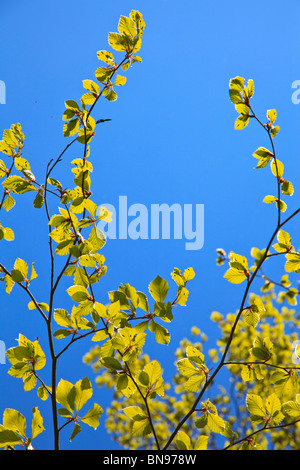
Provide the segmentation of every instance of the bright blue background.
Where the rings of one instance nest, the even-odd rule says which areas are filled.
[[[155,203],[205,204],[205,240],[203,250],[186,252],[183,240],[111,240],[103,249],[109,272],[97,286],[96,294],[100,302],[107,302],[107,292],[127,282],[146,293],[150,281],[158,274],[170,281],[170,299],[175,292],[170,274],[175,266],[181,269],[192,266],[197,275],[190,285],[188,307],[176,309],[174,322],[170,325],[171,341],[169,346],[154,346],[144,350],[161,361],[168,381],[174,371],[174,353],[182,337],[189,336],[191,327],[196,324],[209,338],[204,350],[215,346],[218,330],[210,320],[211,311],[217,310],[224,314],[235,311],[240,305],[243,286],[233,286],[223,279],[224,269],[217,267],[215,250],[219,247],[248,256],[252,245],[263,249],[276,221],[276,209],[261,202],[266,194],[276,194],[276,183],[269,169],[253,171],[256,161],[251,154],[260,146],[270,146],[266,134],[253,121],[245,131],[234,131],[233,125],[237,115],[228,97],[228,80],[237,75],[255,79],[254,109],[264,121],[266,109],[276,108],[281,131],[276,140],[278,158],[284,160],[286,179],[292,179],[296,192],[288,202],[288,214],[299,206],[299,141],[300,107],[292,103],[292,82],[300,78],[299,61],[299,22],[300,6],[298,1],[268,3],[255,0],[230,6],[224,2],[154,0],[150,2],[121,0],[111,2],[70,0],[45,2],[16,0],[15,2],[1,2],[1,23],[0,32],[1,56],[0,79],[6,82],[6,104],[0,107],[1,129],[9,128],[12,123],[21,122],[26,139],[23,156],[29,160],[38,181],[43,181],[48,160],[57,157],[68,141],[62,135],[62,116],[65,99],[79,99],[83,93],[82,79],[94,79],[94,71],[100,65],[95,52],[107,48],[107,32],[116,31],[119,17],[137,9],[142,12],[146,25],[141,52],[143,64],[136,64],[126,73],[128,81],[114,104],[102,99],[92,114],[96,118],[111,118],[112,122],[99,126],[91,147],[94,168],[93,199],[98,204],[104,201],[117,205],[119,195],[127,195],[129,205],[138,202],[149,206]],[[47,301],[49,272],[46,218],[44,212],[32,209],[32,194],[18,199],[16,207],[8,214],[1,212],[1,223],[15,229],[15,243],[1,242],[1,261],[10,269],[17,256],[35,264],[39,277],[31,286],[39,301]],[[16,285],[9,297],[1,289],[0,336],[8,348],[15,346],[19,331],[32,340],[38,336],[44,350],[48,354],[44,322],[36,312],[27,310],[28,297]],[[8,365],[0,365],[1,388],[0,417],[6,407],[17,408],[31,421],[31,407],[39,405],[47,430],[36,439],[36,448],[52,448],[50,401],[41,404],[34,391],[24,394],[22,382],[7,375]],[[70,428],[61,437],[61,447],[67,449],[115,449],[115,445],[105,431],[103,416],[97,432],[83,425],[83,432],[70,444],[68,440]],[[82,363],[82,356],[90,347],[88,340],[76,343],[65,356],[57,376],[75,382],[87,375],[94,381],[91,369]],[[82,146],[78,143],[66,153],[54,176],[65,175],[64,185],[72,185],[69,162],[82,154]],[[95,386],[93,399],[105,408],[109,401],[107,394]],[[65,306],[69,300],[65,291],[68,279],[64,279],[55,307]],[[288,225],[295,238],[299,232],[297,222]],[[50,376],[41,374],[47,384]]]

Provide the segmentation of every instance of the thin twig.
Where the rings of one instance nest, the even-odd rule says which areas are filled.
[[[281,425],[268,426],[266,425],[263,427],[236,441],[230,444],[223,449],[223,450],[227,450],[236,445],[242,442],[245,442],[253,437],[253,436],[258,434],[262,432],[276,429],[280,429],[295,425],[296,424],[300,422],[300,418],[290,423],[286,423]]]

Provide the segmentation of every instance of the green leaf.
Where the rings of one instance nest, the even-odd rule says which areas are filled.
[[[167,329],[163,327],[157,323],[152,320],[149,324],[149,330],[154,333],[155,333],[155,336],[157,343],[162,344],[169,344],[170,340],[170,334]]]
[[[281,191],[283,195],[287,195],[292,196],[294,192],[294,188],[291,182],[289,181],[284,180],[281,185]]]
[[[9,194],[8,194],[5,199],[2,205],[2,206],[7,212],[13,208],[15,204],[15,201],[13,197]]]
[[[37,394],[40,399],[44,401],[48,399],[49,394],[45,387],[44,386],[40,386],[39,388],[38,386]],[[47,388],[51,391],[51,387],[48,386]]]
[[[13,148],[5,143],[4,141],[0,141],[0,151],[4,153],[5,154],[12,156],[14,155],[14,153]]]
[[[75,285],[79,285],[85,287],[85,288],[88,287],[89,283],[89,279],[85,272],[81,267],[77,266],[74,273],[74,281]]]
[[[95,302],[94,304],[94,308],[96,312],[99,317],[105,318],[109,316],[107,310],[107,309],[104,305],[99,303],[100,302]]]
[[[91,231],[89,236],[88,241],[92,244],[93,248],[94,253],[95,252],[102,248],[104,245],[106,241],[105,236],[101,230],[100,230],[95,226],[94,226]]]
[[[171,276],[175,282],[178,286],[182,286],[185,285],[186,281],[186,280],[182,273],[178,268],[174,268],[173,273],[172,271]],[[189,268],[187,269],[191,269],[193,268]]]
[[[30,171],[31,170],[29,162],[24,158],[20,157],[16,157],[14,160],[15,166],[19,171],[28,170]]]
[[[118,30],[120,34],[124,34],[128,36],[133,39],[136,35],[137,33],[136,26],[133,20],[130,18],[123,16],[121,16],[119,22],[118,26]]]
[[[173,318],[172,310],[172,306],[171,302],[163,303],[165,302],[160,302],[156,301],[154,305],[154,314],[166,322],[170,322]]]
[[[145,366],[144,371],[148,376],[149,380],[149,384],[152,385],[154,384],[161,378],[162,374],[162,370],[160,365],[158,361],[157,360],[153,360]]]
[[[273,245],[273,247],[277,252],[282,253],[289,251],[294,249],[291,244],[291,239],[290,235],[286,232],[282,230],[280,230],[277,235],[277,239],[279,243]]]
[[[127,375],[126,374],[122,374],[120,375],[119,375],[116,387],[117,389],[117,390],[121,391],[127,389],[129,383],[129,379]],[[140,373],[143,374],[143,372]],[[139,380],[140,382],[140,377]]]
[[[0,178],[1,178],[6,175],[8,170],[5,164],[1,159],[0,161]],[[0,145],[0,150],[1,148],[1,147]],[[0,143],[1,144],[1,141]]]
[[[107,100],[112,102],[117,100],[117,93],[112,89],[111,89],[108,94],[105,95],[105,97]]]
[[[71,328],[73,327],[73,324],[72,319],[69,313],[65,310],[61,308],[58,308],[54,310],[54,319],[59,325],[64,327]]]
[[[112,370],[123,370],[123,368],[119,361],[113,357],[105,357],[101,359],[101,363],[106,367]]]
[[[271,170],[274,176],[280,178],[283,176],[284,170],[284,166],[282,162],[278,160],[273,159],[271,163]]]
[[[189,378],[185,383],[184,387],[186,391],[193,392],[198,392],[200,388],[200,386],[205,379],[206,376],[205,375],[203,371],[200,371],[198,375],[195,375]]]
[[[237,112],[244,116],[249,116],[249,108],[246,104],[242,103],[237,103],[235,107]]]
[[[278,397],[283,400],[291,400],[295,395],[295,391],[298,391],[300,386],[299,381],[299,377],[296,371],[292,370],[288,371],[283,371],[279,370],[274,372],[271,377],[271,382],[274,386],[275,392]]]
[[[136,293],[138,296],[138,307],[148,313],[149,313],[149,307],[147,295],[141,292],[137,291]]]
[[[245,257],[232,252],[230,252],[229,255],[230,260],[229,265],[230,263],[230,269],[225,273],[224,278],[228,280],[229,282],[237,284],[242,282],[249,276],[247,259]]]
[[[263,147],[259,147],[254,153],[253,156],[258,159],[259,159],[259,162],[256,168],[258,168],[257,169],[266,167],[269,162],[273,157],[274,156],[272,152],[271,152],[267,149]]]
[[[81,302],[85,300],[89,297],[89,293],[85,287],[80,285],[74,285],[67,289],[67,291],[71,298],[76,302]]]
[[[248,365],[243,365],[242,368],[241,373],[241,377],[244,382],[253,381],[256,379],[258,380],[262,380],[264,378],[261,373],[260,370],[260,366],[258,365],[250,364]]]
[[[273,345],[269,338],[261,338],[260,336],[256,336],[253,343],[253,347],[251,350],[252,355],[258,360],[267,361],[272,357],[273,351]]]
[[[280,129],[280,127],[278,126],[276,126],[271,129],[271,134],[273,138],[277,135]]]
[[[120,51],[125,51],[127,47],[126,39],[125,39],[123,35],[116,33],[114,33],[110,32],[108,38],[109,45],[115,50]]]
[[[177,362],[177,366],[180,373],[189,379],[185,383],[185,391],[197,392],[201,384],[205,378],[205,374],[204,369],[202,365],[204,366],[204,355],[196,349],[192,347],[188,347],[187,352],[188,358],[181,359]]]
[[[23,439],[16,433],[10,430],[6,429],[0,429],[0,447],[12,446],[19,445],[23,444]]]
[[[98,59],[102,61],[111,66],[115,64],[115,60],[113,55],[112,53],[107,51],[101,50],[102,51],[98,51],[97,54]]]
[[[74,333],[73,332],[72,330],[62,329],[57,329],[53,334],[53,336],[57,339],[62,339],[67,337]]]
[[[128,60],[124,62],[121,66],[121,67],[124,71],[128,70],[128,68],[132,65],[134,58],[132,61]],[[137,57],[136,55],[135,57]]]
[[[177,303],[182,306],[185,306],[188,298],[189,292],[184,286],[179,286],[177,294]]]
[[[93,391],[90,381],[87,376],[83,379],[78,381],[75,385],[75,396],[74,401],[78,412],[81,408],[82,408],[87,401],[92,397]]]
[[[103,82],[109,82],[110,79],[113,72],[113,69],[110,67],[106,67],[100,66],[102,67],[98,67],[95,72],[95,75],[98,81]]]
[[[44,198],[41,194],[37,194],[33,202],[33,206],[38,209],[42,207],[44,203]]]
[[[260,313],[264,311],[265,309],[262,300],[258,297],[256,298],[255,298],[251,306],[244,311],[243,317],[244,321],[249,325],[255,328],[257,325],[260,319]]]
[[[280,209],[280,211],[285,212],[287,208],[287,207],[284,201],[280,200],[274,196],[270,195],[267,195],[263,200],[263,202],[267,203],[271,203],[275,202],[278,209],[279,207]]]
[[[48,304],[47,304],[43,302],[37,302],[37,304],[40,308],[41,310],[49,312],[49,308]],[[32,301],[31,300],[28,304],[28,308],[29,310],[33,310],[37,308],[34,302]]]
[[[238,130],[244,129],[249,123],[249,117],[247,115],[241,114],[236,120],[234,126],[235,129]]]
[[[80,265],[84,267],[96,267],[96,260],[94,256],[92,255],[86,254],[88,255],[84,255],[80,256],[79,261]]]
[[[3,419],[3,426],[7,429],[15,432],[21,436],[26,439],[26,420],[24,416],[18,411],[14,409],[6,409],[4,410]]]
[[[167,281],[162,278],[158,276],[150,283],[149,287],[149,291],[152,296],[156,301],[160,302],[164,302],[165,299],[167,295],[169,288]]]
[[[144,372],[146,371],[141,371],[138,376],[138,382],[142,385],[146,387],[149,387],[150,383],[150,379],[148,373]]]
[[[34,265],[36,263],[32,262],[31,269],[31,271],[29,279],[31,282],[34,279],[38,277],[38,275],[35,270]]]
[[[201,435],[197,440],[195,446],[194,445],[194,450],[207,450],[208,439],[209,437],[205,435]]]
[[[185,358],[178,361],[177,364],[178,369],[183,376],[190,377],[200,373],[200,372],[199,368],[194,365],[189,359]]]
[[[139,297],[137,293],[135,288],[129,284],[124,284],[124,286],[122,288],[125,294],[127,299],[129,299],[131,303],[131,306],[135,309],[137,308],[139,301]]]
[[[247,86],[248,90],[248,95],[250,99],[254,94],[254,82],[251,78],[250,80],[249,78]]]
[[[64,407],[70,412],[73,413],[73,412],[75,408],[75,402],[76,390],[73,384],[65,380],[61,379],[57,386],[56,395],[57,402],[61,404]]]
[[[14,239],[14,233],[12,229],[7,227],[2,227],[2,229],[4,232],[4,239],[7,241],[13,241]]]
[[[236,78],[230,79],[230,81],[229,85],[231,89],[235,89],[239,91],[243,91],[243,87],[245,82],[245,79],[242,77],[237,76]]]
[[[7,372],[11,375],[17,377],[22,377],[24,382],[24,389],[26,384],[26,390],[30,390],[29,386],[35,386],[36,380],[31,370],[31,364],[35,363],[34,364],[35,370],[39,370],[45,366],[46,362],[46,357],[39,344],[38,345],[38,340],[32,342],[23,336],[19,334],[19,346],[12,348],[6,351],[7,358],[14,366]]]
[[[100,92],[100,88],[98,84],[91,80],[83,80],[83,87],[92,93],[98,95]]]
[[[59,416],[65,417],[66,418],[70,418],[72,417],[72,413],[68,410],[65,408],[59,408],[58,411]]]
[[[136,387],[132,381],[132,380],[129,379],[127,375],[122,374],[120,375],[119,375],[117,383],[117,390],[121,392],[124,396],[128,398],[135,392],[136,388]]]
[[[279,243],[284,245],[288,247],[288,248],[291,247],[291,237],[289,233],[281,229],[278,233],[277,236],[278,241]]]
[[[246,278],[246,276],[244,270],[243,271],[231,268],[224,274],[224,276],[223,277],[230,282],[236,284],[242,283]]]
[[[28,267],[27,263],[23,260],[19,258],[15,261],[14,265],[14,269],[19,271],[22,274],[23,278],[26,278],[28,273]]]
[[[82,300],[76,308],[76,313],[77,313],[79,317],[88,315],[88,314],[92,313],[94,304],[92,300],[90,299],[86,299],[88,300],[83,301]]]
[[[135,421],[133,422],[132,431],[132,435],[137,437],[139,436],[144,437],[151,433],[152,432],[150,424],[148,419],[145,419],[141,421]]]
[[[281,404],[280,400],[276,394],[274,393],[270,395],[266,398],[265,405],[267,411],[273,418],[279,415],[279,412],[281,417]]]
[[[142,421],[148,419],[148,417],[142,410],[142,409],[137,406],[130,406],[125,408],[124,407],[123,411],[129,418],[135,421]]]
[[[300,268],[300,254],[298,253],[293,253],[289,254],[286,254],[285,256],[287,260],[286,264],[285,265],[285,271],[288,272],[299,272]]]
[[[11,274],[11,276],[14,282],[20,283],[24,281],[24,277],[20,271],[15,269],[12,269]]]
[[[203,415],[196,419],[195,424],[197,428],[204,428],[207,424],[207,414],[203,414]]]
[[[99,424],[99,421],[100,417],[103,412],[103,410],[101,406],[96,403],[95,402],[93,406],[81,419],[81,421],[97,430],[97,428]]]
[[[283,408],[284,410],[291,418],[296,419],[300,419],[300,399],[299,401],[300,395],[297,395],[295,401],[289,401],[283,404]]]
[[[118,86],[122,86],[126,83],[127,79],[127,78],[123,76],[117,75],[115,80],[114,85]]]
[[[247,394],[246,400],[246,404],[249,411],[251,415],[263,417],[267,416],[266,415],[266,410],[264,406],[262,398],[258,395],[254,394]]]
[[[149,320],[145,320],[147,321],[140,322],[135,325],[134,329],[137,334],[142,333],[147,329],[149,322]]]
[[[243,99],[241,95],[239,90],[233,89],[229,89],[229,93],[230,99],[233,104],[239,104],[243,103]]]
[[[69,110],[71,109],[66,109],[63,114],[62,116],[62,120],[64,121],[68,121],[72,119],[76,114],[75,111]]]
[[[81,426],[77,423],[75,423],[72,433],[69,439],[69,441],[71,441],[82,431]]]
[[[192,448],[191,445],[191,441],[189,437],[184,431],[180,430],[179,430],[176,436],[175,441],[176,444],[178,449],[181,450],[189,450]]]
[[[43,419],[37,406],[32,409],[33,414],[32,425],[32,439],[34,438],[45,430],[45,429],[43,425]]]
[[[244,269],[248,271],[248,263],[247,258],[241,255],[231,252],[229,253],[230,262],[230,266],[236,269],[241,270],[239,269]]]
[[[24,391],[29,391],[33,389],[36,385],[37,381],[36,377],[33,372],[30,371],[27,376],[25,376],[23,377],[24,387]]]
[[[267,117],[272,124],[276,121],[277,117],[277,111],[274,109],[272,109],[267,111]]]
[[[207,424],[211,431],[215,433],[222,433],[225,429],[225,423],[221,417],[216,414],[210,413],[208,413],[207,418]]]
[[[193,268],[190,267],[190,268],[185,269],[184,273],[183,274],[185,280],[188,281],[192,280],[195,276],[195,272],[194,272]]]
[[[63,135],[66,137],[72,136],[76,134],[78,132],[79,126],[79,119],[77,118],[75,118],[64,124],[63,129]]]
[[[63,189],[62,186],[62,184],[57,180],[51,177],[49,177],[47,181],[50,184],[54,186],[59,189]]]
[[[76,101],[72,100],[67,100],[66,102],[65,100],[65,105],[67,109],[71,109],[70,110],[75,112],[80,111],[79,105],[78,105]]]
[[[3,139],[6,144],[13,148],[18,147],[18,140],[17,138],[11,129],[5,129],[3,133]]]
[[[7,274],[5,277],[5,291],[8,295],[10,294],[12,289],[14,285],[15,284],[13,279],[12,278],[12,277]]]

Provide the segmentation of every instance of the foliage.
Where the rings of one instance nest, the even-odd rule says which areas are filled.
[[[4,131],[0,149],[6,156],[8,164],[0,160],[0,174],[3,190],[0,208],[8,212],[14,207],[16,198],[28,192],[33,193],[33,206],[46,212],[49,230],[49,254],[51,263],[49,299],[37,299],[34,290],[38,292],[38,275],[33,264],[18,258],[10,269],[0,263],[1,280],[8,295],[16,284],[28,295],[28,309],[36,311],[45,323],[50,354],[47,358],[38,339],[30,340],[20,333],[17,345],[7,351],[11,376],[22,379],[25,392],[37,391],[37,400],[49,400],[52,408],[54,449],[59,449],[60,430],[72,424],[70,440],[76,438],[85,424],[96,429],[104,411],[98,403],[90,404],[81,412],[94,393],[90,380],[87,376],[73,384],[57,376],[58,365],[67,350],[83,338],[89,337],[94,344],[83,360],[97,373],[98,386],[113,389],[113,400],[107,411],[106,428],[120,445],[129,449],[158,449],[201,450],[217,448],[236,449],[299,448],[300,386],[297,366],[299,351],[293,344],[298,341],[296,330],[300,322],[295,310],[299,289],[292,284],[295,276],[300,270],[300,254],[292,244],[292,237],[286,230],[286,224],[300,212],[300,208],[283,220],[288,205],[282,198],[293,196],[293,183],[283,178],[285,166],[276,156],[274,140],[279,131],[276,109],[267,110],[265,124],[253,111],[254,82],[237,76],[229,81],[229,96],[238,114],[234,128],[241,130],[255,120],[267,134],[271,148],[260,147],[252,154],[258,161],[256,169],[270,168],[275,179],[276,195],[267,194],[263,200],[276,212],[276,222],[265,249],[252,248],[249,257],[217,248],[217,265],[229,264],[223,276],[229,283],[245,285],[240,308],[233,314],[212,313],[211,320],[219,326],[220,336],[215,348],[206,348],[206,335],[194,326],[191,338],[182,339],[176,353],[174,374],[170,383],[166,382],[161,364],[144,353],[143,349],[150,336],[164,349],[170,342],[168,324],[174,320],[173,309],[187,304],[189,293],[188,288],[195,275],[193,268],[174,268],[171,277],[176,286],[175,298],[169,298],[169,282],[158,275],[150,282],[147,292],[141,292],[128,284],[120,284],[118,290],[109,292],[107,300],[98,299],[97,286],[107,271],[106,260],[101,251],[105,244],[105,237],[96,224],[101,220],[111,221],[111,215],[106,208],[99,208],[92,198],[92,166],[90,145],[96,134],[96,127],[108,119],[94,119],[91,114],[100,97],[114,102],[117,98],[116,88],[126,83],[126,77],[118,74],[120,69],[124,72],[143,59],[137,55],[141,47],[145,23],[141,14],[133,10],[128,17],[121,16],[116,33],[109,33],[108,42],[112,49],[123,54],[123,58],[118,64],[112,51],[101,50],[96,55],[102,63],[95,71],[96,81],[83,80],[84,93],[79,101],[69,100],[65,102],[63,133],[65,137],[74,137],[56,159],[49,162],[44,182],[38,182],[29,162],[22,155],[25,138],[19,123]],[[6,450],[20,446],[33,449],[32,441],[44,430],[43,419],[37,406],[32,411],[31,432],[23,414],[15,409],[5,409],[0,430],[0,446]],[[74,187],[68,188],[52,175],[65,153],[76,142],[83,147],[83,157],[71,160]],[[279,281],[273,281],[261,268],[276,256],[284,259],[284,273]],[[71,311],[56,306],[63,275],[70,279],[67,293],[73,304]],[[0,239],[3,243],[14,240],[14,229],[0,225]],[[43,378],[46,359],[51,365],[51,377]],[[251,292],[253,281],[262,280],[259,293]],[[50,213],[49,198],[58,202],[55,214]],[[222,387],[215,381],[222,371]],[[54,276],[59,262],[59,274]],[[229,382],[229,391],[223,384]]]

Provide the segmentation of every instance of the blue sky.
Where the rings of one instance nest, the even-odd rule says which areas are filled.
[[[100,64],[95,52],[107,48],[108,31],[116,31],[120,15],[128,15],[133,8],[142,12],[146,24],[140,55],[144,61],[127,71],[127,84],[119,90],[118,100],[112,104],[103,99],[94,112],[95,119],[110,118],[111,122],[99,126],[91,147],[94,168],[93,199],[97,204],[108,202],[117,206],[119,196],[127,195],[128,205],[139,203],[150,209],[151,204],[204,204],[204,247],[197,251],[185,250],[185,240],[109,240],[103,250],[108,266],[108,272],[96,289],[105,303],[107,292],[122,283],[129,283],[145,293],[157,274],[171,282],[170,292],[174,291],[170,274],[175,266],[181,269],[192,266],[197,274],[190,284],[190,296],[187,307],[178,309],[171,327],[171,344],[167,347],[151,346],[150,354],[161,361],[167,377],[174,370],[172,357],[182,337],[189,336],[191,327],[196,324],[208,337],[208,347],[214,347],[218,331],[209,319],[212,311],[233,312],[239,307],[243,287],[231,285],[223,279],[223,270],[216,266],[215,248],[221,247],[248,256],[252,245],[263,249],[276,220],[275,208],[262,203],[263,196],[275,192],[275,182],[269,169],[254,172],[255,161],[251,154],[260,146],[268,146],[267,135],[253,123],[243,131],[235,131],[233,125],[237,115],[228,97],[228,80],[238,75],[255,81],[254,109],[264,121],[266,109],[276,108],[281,132],[276,138],[278,158],[284,160],[286,178],[293,182],[296,194],[288,201],[288,212],[299,207],[298,189],[300,185],[298,136],[300,121],[300,107],[292,103],[292,83],[299,78],[299,2],[274,0],[272,4],[256,0],[229,7],[227,2],[183,2],[166,0],[105,2],[90,0],[87,5],[77,0],[42,2],[18,0],[1,5],[0,33],[1,53],[0,79],[6,83],[6,105],[0,105],[1,130],[9,128],[12,123],[20,122],[26,138],[23,156],[28,159],[38,180],[43,180],[48,160],[57,157],[68,141],[62,135],[64,100],[82,97],[82,79],[94,79],[94,72]],[[34,288],[46,301],[48,294],[48,251],[45,212],[32,209],[31,195],[26,195],[9,214],[1,214],[1,222],[15,230],[15,243],[0,242],[1,261],[9,268],[17,257],[35,262],[39,277]],[[40,317],[26,308],[28,298],[15,287],[9,298],[1,288],[0,336],[7,348],[15,346],[19,331],[32,340],[38,336],[47,351],[44,327]],[[21,382],[7,375],[9,364],[0,365],[1,389],[0,417],[5,407],[16,408],[29,418],[33,406],[39,405],[49,431],[38,438],[36,444],[44,449],[52,446],[50,403],[39,404],[35,391],[24,394]],[[71,353],[67,355],[58,376],[74,382],[87,375],[94,380],[91,370],[80,360],[91,344],[78,341]],[[62,448],[111,449],[116,448],[103,429],[103,420],[97,432],[86,429],[70,445],[66,436]],[[71,182],[69,161],[81,155],[82,149],[79,144],[67,152],[56,173],[58,180],[63,173],[67,185]],[[95,387],[94,399],[104,407],[109,398]],[[66,300],[65,283],[57,300],[58,307]],[[298,225],[295,221],[288,226],[297,235]]]

